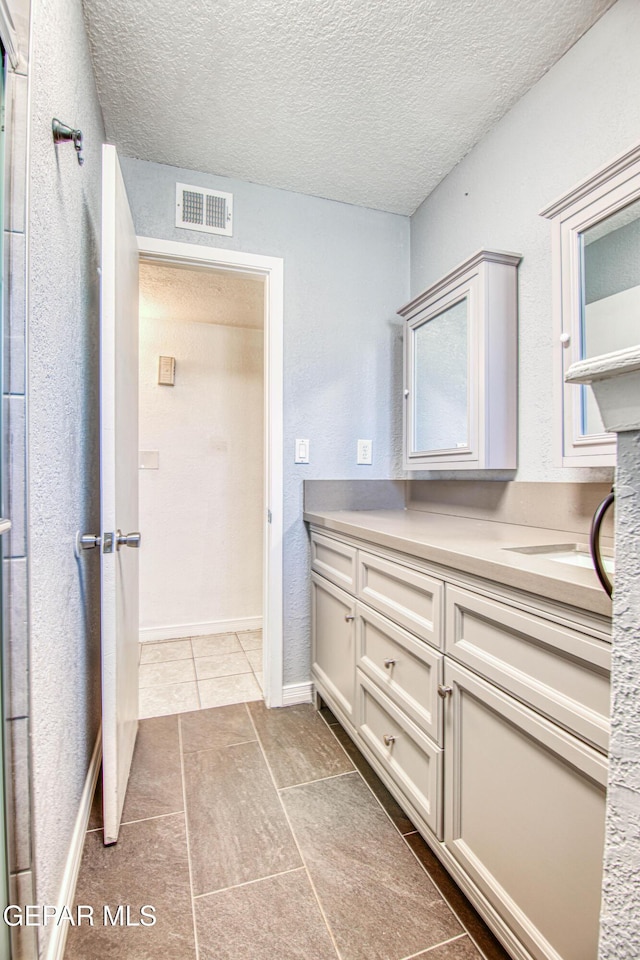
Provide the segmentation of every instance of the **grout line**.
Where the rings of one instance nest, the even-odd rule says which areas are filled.
[[[487,955],[454,907],[445,895],[437,881],[431,874],[411,846],[407,843],[407,847],[425,872],[434,886],[443,901],[449,908],[455,918],[480,954],[480,956],[486,960]],[[453,883],[457,886],[456,881],[449,875]],[[458,887],[462,896],[466,896],[462,890]],[[471,907],[475,912],[475,909],[471,903]],[[485,921],[480,917],[483,924]],[[414,832],[419,834],[419,830]],[[407,836],[414,835],[409,833]],[[494,936],[492,932],[490,930],[491,935]]]
[[[196,750],[192,750],[188,751],[188,755],[193,755],[208,752],[212,750],[225,749],[229,749],[233,747],[257,742],[257,738],[239,741],[226,744],[222,747],[213,746],[203,747]],[[202,708],[205,709],[222,709],[220,708]],[[236,705],[238,704],[230,704],[224,706]]]
[[[198,895],[194,895],[194,900],[218,895],[218,894],[237,889],[278,877],[305,870],[304,866],[294,868],[271,875],[257,878],[222,888]]]
[[[199,948],[195,904],[193,889],[193,874],[189,838],[189,829],[186,798],[186,782],[184,772],[184,756],[181,723],[178,717],[179,748],[184,812],[185,826],[186,848],[188,865],[190,893],[195,950],[195,960],[199,960]]]
[[[285,818],[305,871],[322,917],[325,923],[330,938],[335,950],[338,960],[342,960],[342,956],[338,948],[337,944],[315,886],[301,849],[291,823],[288,813],[276,784],[275,779],[259,736],[257,728],[247,704],[245,704],[248,716],[256,734],[257,740],[279,801]]]
[[[276,788],[281,792],[316,783],[331,780],[350,775],[357,771],[354,767],[354,769],[340,773],[335,775],[331,775],[313,780],[292,784],[282,787]]]
[[[170,813],[148,817],[130,821],[121,821],[121,826],[123,826],[145,822],[162,819],[173,816],[182,815],[186,812],[183,810],[169,812]],[[103,827],[98,827],[89,829],[85,832],[88,833],[99,832],[103,830]]]
[[[433,945],[407,957],[403,958],[403,960],[415,960],[436,949],[443,946],[457,941],[468,935],[463,933]]]

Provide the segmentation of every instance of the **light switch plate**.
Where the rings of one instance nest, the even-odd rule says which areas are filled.
[[[309,439],[295,439],[295,463],[305,464],[309,463]]]
[[[155,450],[149,451],[139,451],[139,469],[149,470],[150,469],[159,469],[159,451]]]
[[[357,464],[366,465],[372,465],[372,440],[359,439],[357,443]]]

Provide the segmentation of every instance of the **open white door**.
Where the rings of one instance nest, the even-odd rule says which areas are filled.
[[[101,551],[102,709],[104,843],[109,844],[117,841],[138,723],[138,549],[139,543],[138,520],[138,246],[115,146],[103,145],[101,311]]]

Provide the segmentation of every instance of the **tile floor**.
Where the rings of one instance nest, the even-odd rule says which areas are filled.
[[[310,704],[269,711],[258,701],[143,720],[140,728],[118,844],[104,848],[100,828],[100,797],[94,804],[77,887],[77,903],[92,904],[99,918],[105,905],[131,904],[133,921],[144,903],[156,907],[156,926],[82,926],[70,928],[65,960],[255,960],[481,960],[509,960],[505,953],[328,710],[318,714]]]
[[[141,644],[139,706],[139,718],[149,718],[262,699],[262,630],[235,632]]]

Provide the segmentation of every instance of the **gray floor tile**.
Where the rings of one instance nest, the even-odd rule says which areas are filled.
[[[195,960],[195,950],[184,817],[179,815],[122,826],[118,844],[104,847],[100,832],[87,834],[77,889],[76,902],[93,905],[96,919],[94,927],[83,925],[70,928],[64,960],[98,960],[102,957],[117,960]],[[103,926],[103,904],[108,904],[114,913],[119,904],[132,904],[132,919],[137,920],[138,906],[145,904],[155,905],[157,922],[154,926]]]
[[[141,664],[162,662],[174,660],[186,660],[191,659],[192,655],[191,643],[189,639],[178,639],[180,640],[141,643]]]
[[[204,657],[222,654],[239,653],[242,649],[238,640],[234,633],[228,633],[194,637],[191,640],[192,648],[194,657]]]
[[[353,774],[286,789],[281,792],[294,832],[343,960],[395,960],[415,954],[464,932],[430,880],[410,852],[358,774]]]
[[[189,837],[193,875],[194,894],[198,895],[298,867],[301,861],[258,743],[252,742],[228,747],[191,753],[184,756],[184,766]]]
[[[251,673],[252,668],[244,652],[228,654],[218,654],[206,657],[199,657],[195,659],[195,667],[198,680],[242,674]]]
[[[122,818],[123,822],[142,819],[183,811],[183,794],[178,732],[178,719],[176,715],[140,720]]]
[[[459,938],[444,944],[426,952],[418,954],[413,960],[484,960],[483,956],[467,935]]]
[[[331,731],[348,755],[376,797],[399,832],[404,835],[415,831],[415,827],[394,798],[339,723],[330,725]]]
[[[405,841],[413,851],[459,919],[481,949],[486,960],[509,960],[509,956],[441,863],[420,835],[416,833],[405,837]]]
[[[336,960],[336,953],[312,890],[305,869],[249,884],[196,900],[196,915],[200,960]]]
[[[257,739],[255,731],[248,714],[245,704],[241,703],[181,714],[179,719],[182,736],[182,749],[185,754],[201,750],[228,746]]]
[[[262,699],[262,691],[252,672],[238,675],[200,680],[198,682],[198,689],[200,700],[200,704],[203,708],[208,707],[215,707]]]
[[[142,663],[139,668],[139,688],[151,687],[159,685],[195,681],[196,678],[193,659],[180,659],[160,662]]]
[[[303,704],[277,709],[267,709],[263,702],[254,702],[248,707],[254,722],[263,748],[278,787],[286,787],[351,771],[355,768],[325,723],[310,704]]]

